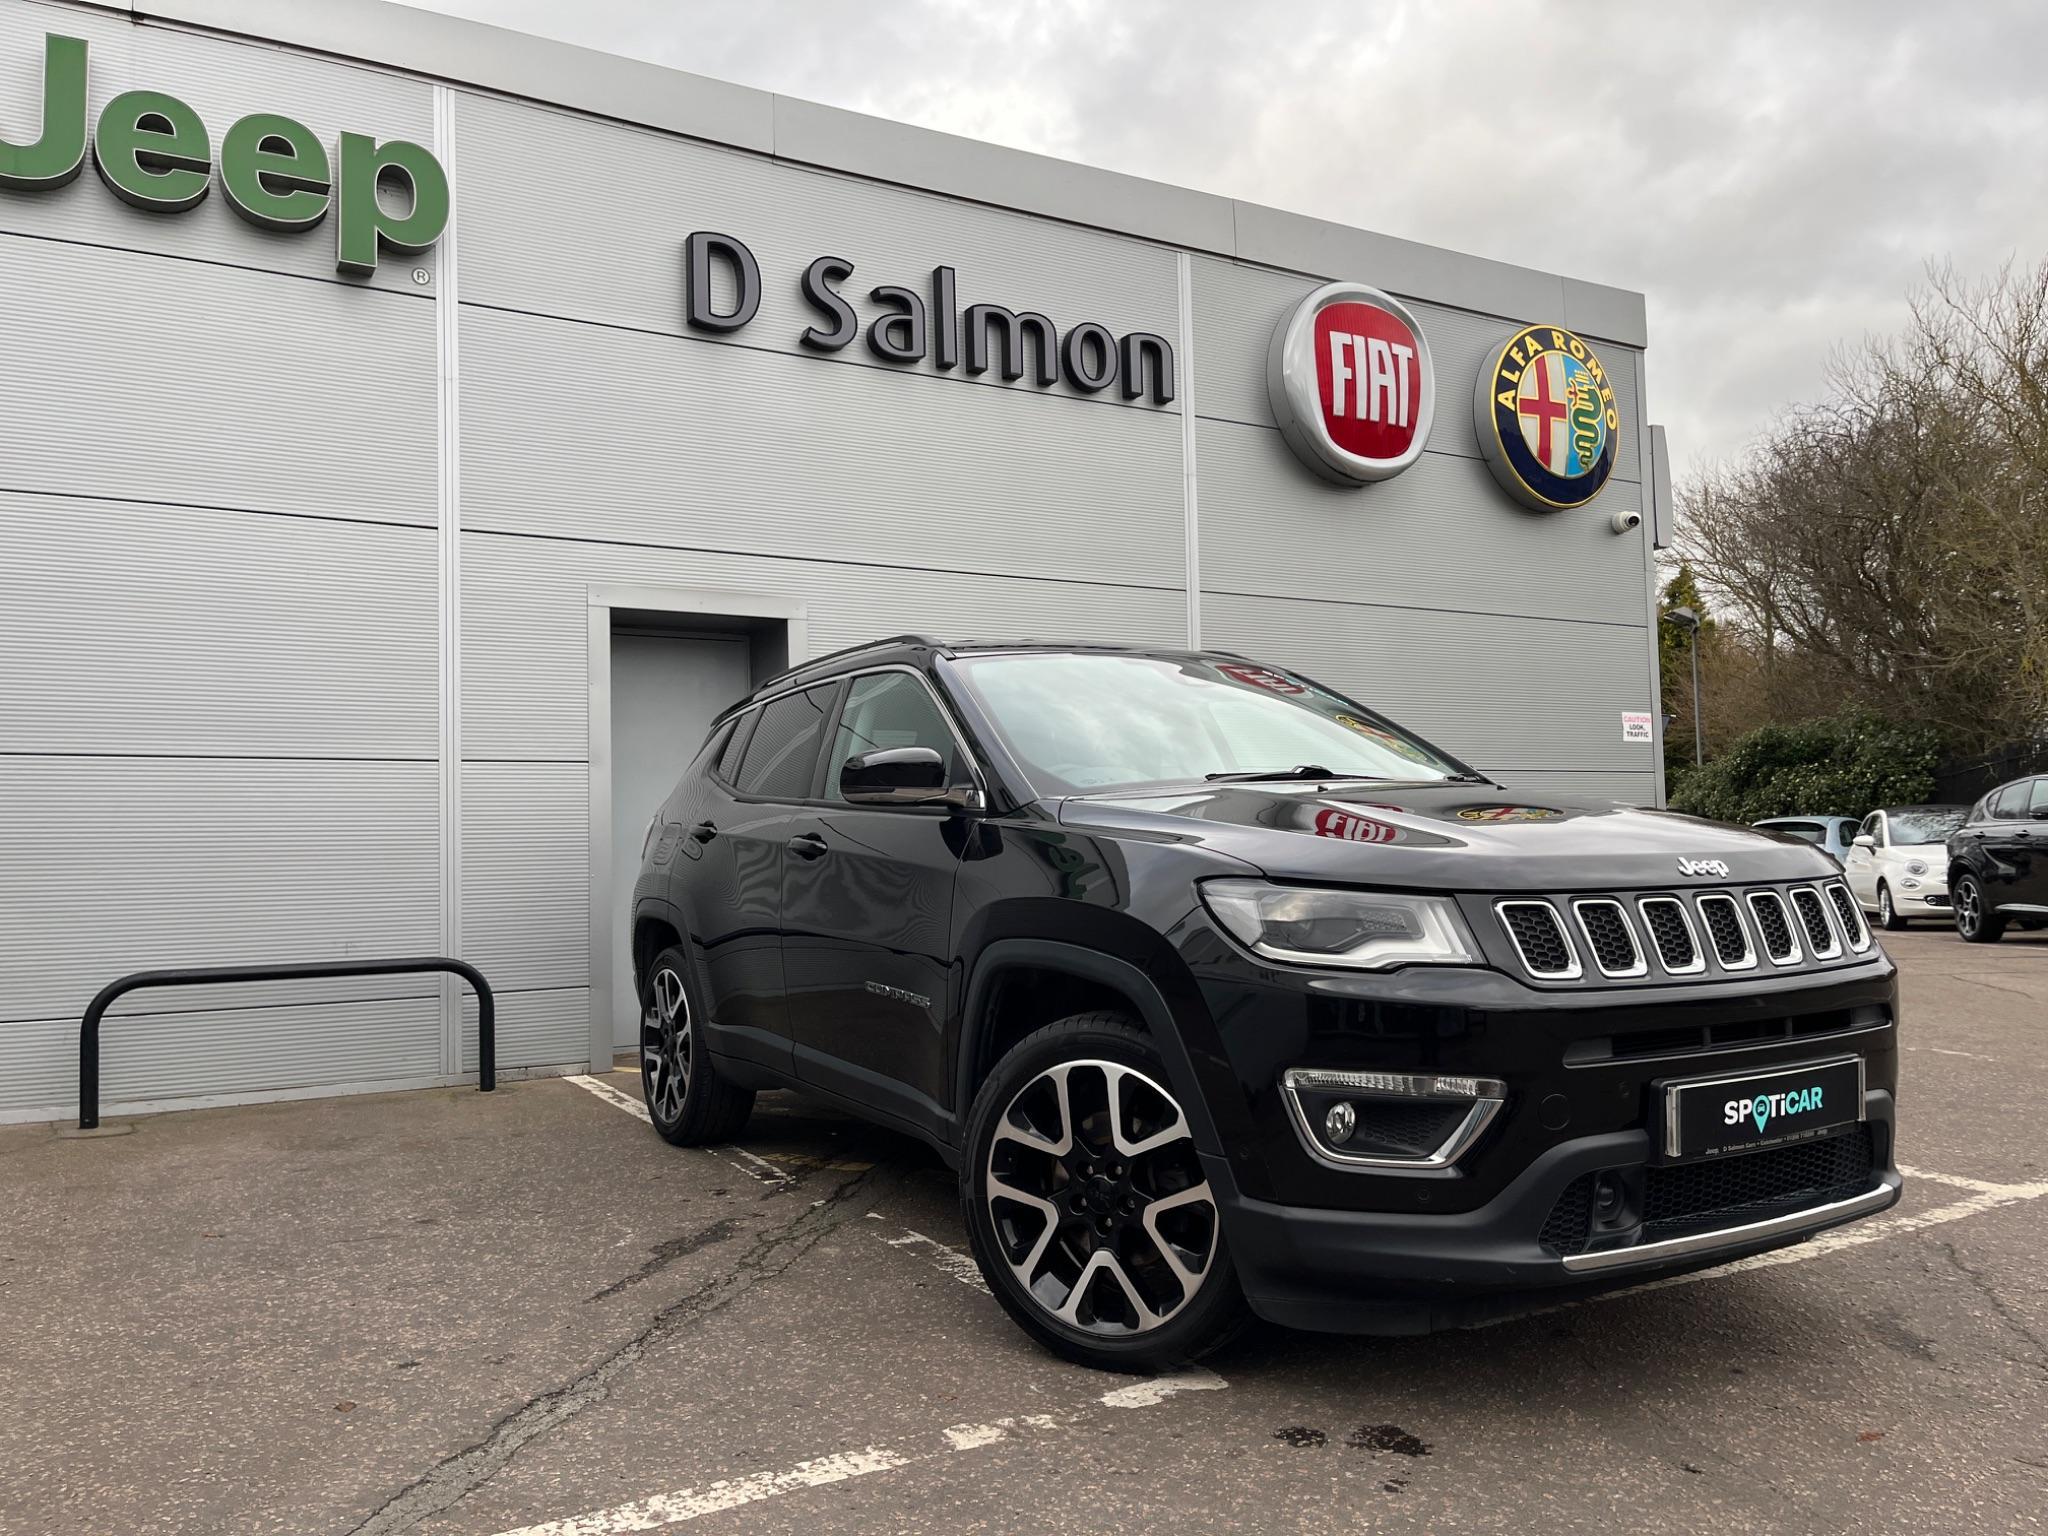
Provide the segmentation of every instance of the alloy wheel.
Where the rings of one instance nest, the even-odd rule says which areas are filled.
[[[692,1036],[688,1002],[680,975],[672,967],[662,966],[650,978],[648,1005],[643,1013],[642,1028],[643,1072],[650,1111],[665,1124],[673,1124],[680,1119],[689,1084]]]
[[[1879,886],[1879,913],[1881,924],[1887,929],[1891,929],[1894,919],[1894,910],[1891,895],[1887,886]]]
[[[1098,1337],[1125,1337],[1155,1330],[1179,1313],[1197,1294],[1217,1257],[1219,1225],[1215,1200],[1201,1168],[1186,1116],[1169,1093],[1145,1074],[1113,1061],[1083,1060],[1058,1064],[1035,1076],[1011,1099],[995,1126],[982,1186],[998,1249],[1023,1292],[1057,1322]]]

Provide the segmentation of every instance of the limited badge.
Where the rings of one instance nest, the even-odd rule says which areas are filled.
[[[1300,300],[1276,326],[1269,347],[1267,391],[1277,424],[1294,452],[1320,476],[1346,485],[1389,479],[1416,461],[1424,450],[1433,414],[1435,384],[1429,346],[1414,316],[1398,301],[1374,288],[1342,282],[1325,285]]]
[[[1475,388],[1475,423],[1482,453],[1500,485],[1528,507],[1543,511],[1579,507],[1597,495],[1613,472],[1620,447],[1620,419],[1611,382],[1591,346],[1571,332],[1552,326],[1531,326],[1516,333],[1489,355]]]

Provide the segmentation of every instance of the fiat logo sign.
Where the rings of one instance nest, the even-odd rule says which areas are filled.
[[[1269,348],[1268,387],[1274,416],[1291,448],[1317,473],[1338,483],[1357,484],[1387,479],[1413,464],[1425,447],[1433,414],[1436,384],[1427,341],[1408,308],[1381,291],[1353,283],[1331,283],[1307,295],[1279,322]]]

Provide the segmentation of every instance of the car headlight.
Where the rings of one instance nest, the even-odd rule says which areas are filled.
[[[1382,970],[1408,964],[1480,965],[1477,951],[1454,904],[1447,897],[1280,886],[1256,880],[1222,879],[1203,882],[1198,889],[1206,906],[1222,927],[1261,957],[1291,963]]]
[[[1924,876],[1927,872],[1928,867],[1924,860],[1915,859],[1907,861],[1905,868],[1907,873],[1914,876]]]

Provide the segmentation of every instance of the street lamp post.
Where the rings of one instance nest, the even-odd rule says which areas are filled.
[[[1703,763],[1702,726],[1700,703],[1699,658],[1699,644],[1700,616],[1692,607],[1678,605],[1662,614],[1663,620],[1689,632],[1689,645],[1691,665],[1696,768]]]

